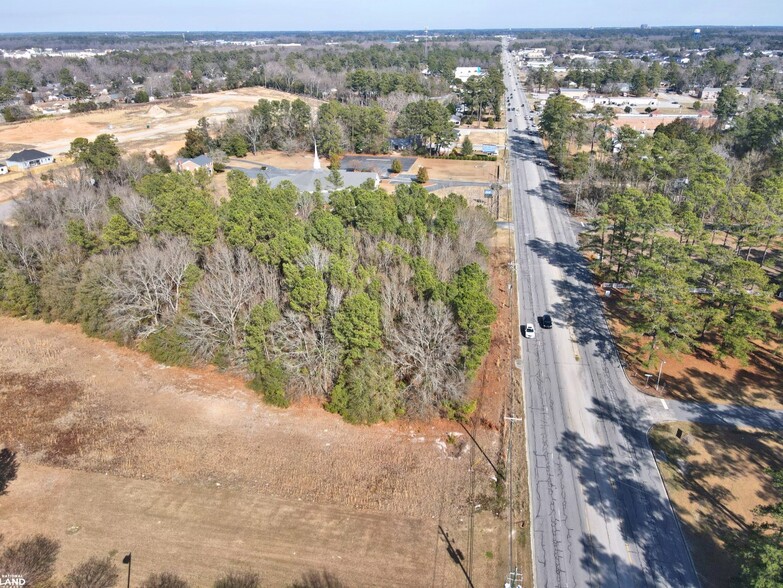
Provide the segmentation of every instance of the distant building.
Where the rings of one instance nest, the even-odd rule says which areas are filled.
[[[576,100],[588,98],[587,97],[589,94],[589,90],[586,88],[570,88],[560,87],[559,90],[559,94]]]
[[[595,100],[595,104],[607,106],[612,106],[623,107],[627,106],[636,107],[647,107],[656,108],[660,105],[658,99],[649,97],[612,96],[608,97],[597,97]]]
[[[710,101],[717,100],[719,94],[722,88],[714,87],[706,87],[701,90],[700,97],[701,100]],[[751,93],[751,89],[747,88],[737,87],[736,89],[740,95],[744,97],[748,97]]]
[[[497,145],[482,144],[474,146],[474,150],[479,152],[480,154],[490,156],[497,156],[499,149]]]
[[[459,80],[464,83],[465,82],[472,77],[479,77],[484,76],[486,72],[482,71],[482,68],[478,66],[474,67],[458,67],[455,69],[454,78]]]
[[[546,48],[528,48],[518,51],[519,56],[524,59],[541,59],[545,58],[546,54]]]
[[[194,158],[177,158],[175,161],[176,171],[188,171],[193,172],[199,169],[206,169],[210,174],[214,172],[214,167],[213,160],[209,157],[204,154]]]
[[[545,58],[541,59],[529,59],[525,65],[530,69],[542,69],[553,65],[552,60]]]
[[[21,171],[36,167],[53,163],[55,159],[52,155],[33,149],[27,149],[14,154],[5,161],[8,168],[15,168]]]

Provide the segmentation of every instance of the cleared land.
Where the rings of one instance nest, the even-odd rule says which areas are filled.
[[[230,567],[250,567],[261,572],[269,585],[285,585],[310,570],[328,570],[349,586],[447,586],[464,582],[471,558],[470,521],[473,512],[472,577],[475,586],[492,585],[502,578],[507,564],[508,521],[490,513],[498,504],[490,467],[458,424],[442,421],[354,427],[314,404],[282,410],[264,405],[236,378],[208,369],[168,368],[144,355],[109,342],[87,338],[74,326],[0,318],[0,414],[15,416],[0,423],[0,442],[18,450],[21,460],[20,477],[0,500],[0,517],[7,542],[40,531],[61,541],[60,574],[91,554],[134,552],[134,576],[167,569],[189,578],[195,586],[209,586],[220,571]],[[475,438],[494,461],[501,453],[502,416],[511,380],[510,346],[512,310],[507,303],[507,250],[493,256],[493,295],[501,307],[491,350],[472,392],[479,400]],[[527,562],[524,519],[515,521],[517,560]],[[458,565],[449,553],[441,528],[464,559]],[[526,495],[514,499],[526,506]]]
[[[667,457],[658,463],[675,509],[681,521],[704,588],[728,588],[738,569],[726,547],[726,540],[732,538],[741,541],[748,524],[762,519],[754,516],[753,511],[756,507],[771,503],[774,495],[769,476],[763,472],[766,468],[783,468],[783,437],[780,433],[743,429],[701,426],[688,423],[676,422],[655,426],[651,432],[651,443]],[[683,441],[676,439],[675,434],[678,428],[684,431]]]
[[[34,148],[58,155],[69,150],[70,141],[77,137],[93,138],[102,133],[113,133],[125,149],[161,150],[170,155],[184,143],[184,132],[195,125],[200,117],[205,117],[211,122],[219,122],[243,110],[248,110],[261,98],[273,100],[301,98],[315,108],[321,103],[317,100],[265,88],[244,88],[235,90],[204,94],[196,94],[177,99],[134,105],[125,105],[84,114],[49,117],[8,125],[0,125],[0,155],[25,148]]]

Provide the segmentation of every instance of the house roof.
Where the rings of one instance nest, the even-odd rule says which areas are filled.
[[[201,167],[209,164],[213,162],[212,158],[206,155],[200,155],[194,158],[184,158],[180,157],[175,160],[176,162],[181,164],[187,162],[191,162]]]
[[[38,150],[32,149],[27,149],[22,151],[15,153],[9,157],[6,161],[11,162],[25,162],[48,157],[53,157],[49,154]]]
[[[191,159],[193,162],[200,166],[208,165],[208,164],[212,163],[213,159],[206,155],[201,155]]]

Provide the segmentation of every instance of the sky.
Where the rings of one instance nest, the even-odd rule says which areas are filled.
[[[783,26],[783,0],[434,0],[298,0],[294,3],[277,0],[43,0],[24,2],[8,0],[0,11],[0,32],[133,31],[242,31],[397,30],[444,29],[597,27],[685,25],[689,26],[734,25]]]

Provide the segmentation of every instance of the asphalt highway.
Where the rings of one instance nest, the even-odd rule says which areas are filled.
[[[648,429],[667,409],[655,407],[652,399],[637,392],[627,381],[611,338],[591,276],[577,246],[578,223],[574,222],[562,202],[558,184],[550,169],[540,139],[528,120],[530,109],[508,52],[503,52],[509,121],[510,171],[520,324],[534,323],[536,338],[521,340],[531,498],[532,538],[536,587],[690,587],[699,585],[693,564],[658,471],[646,435]],[[553,317],[553,329],[542,329],[538,319],[546,312]]]

